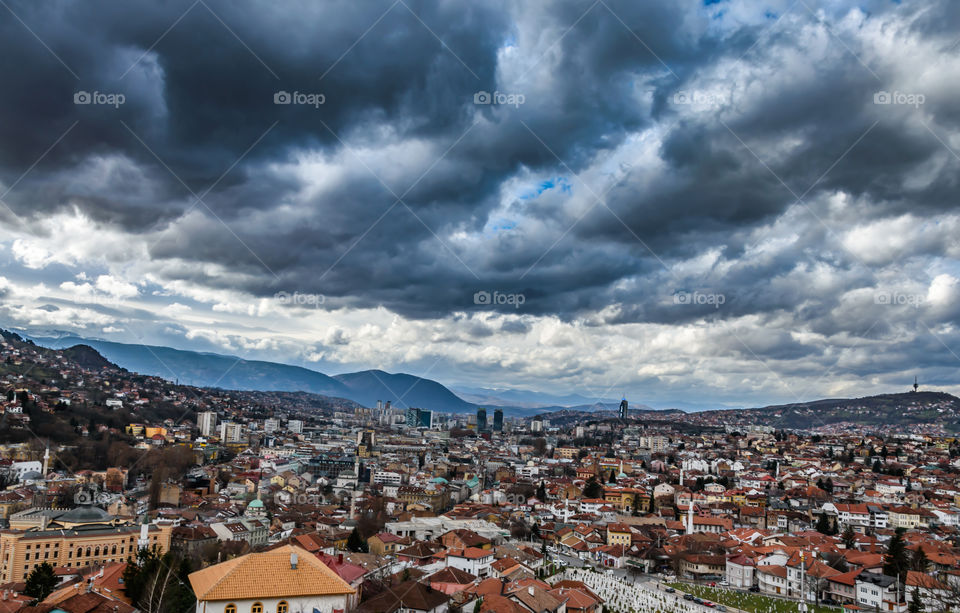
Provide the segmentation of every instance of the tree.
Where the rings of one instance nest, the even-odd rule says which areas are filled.
[[[873,464],[872,469],[873,473],[881,473],[882,471],[882,465],[879,459],[876,459]]]
[[[349,537],[347,543],[347,548],[352,552],[367,552],[368,549],[367,544],[362,538],[357,528],[355,526]]]
[[[196,600],[188,582],[188,576],[192,571],[192,565],[188,559],[181,559],[171,552],[161,554],[159,547],[143,549],[138,552],[136,561],[128,563],[123,575],[123,591],[137,608],[146,613],[187,613],[195,609]]]
[[[832,494],[834,490],[834,485],[831,477],[828,477],[824,483],[824,485],[823,489],[827,492]]]
[[[639,516],[640,514],[641,498],[639,493],[636,493],[633,498],[633,501],[631,515],[635,517]]]
[[[908,613],[922,613],[924,610],[924,605],[920,595],[920,591],[918,587],[915,587],[911,595],[910,601],[908,605]]]
[[[844,544],[846,549],[851,550],[855,548],[856,542],[856,535],[854,530],[851,524],[847,524],[842,533],[841,539]]]
[[[903,582],[910,567],[910,560],[907,553],[903,536],[906,530],[902,527],[897,529],[894,535],[888,543],[883,570],[884,574],[892,577],[896,577]]]
[[[831,529],[830,522],[828,518],[826,513],[821,513],[816,524],[816,530],[823,534],[831,534]]]
[[[608,483],[614,484],[617,482],[616,477],[616,471],[613,469],[611,469],[610,474],[608,479]]]
[[[582,494],[583,498],[599,498],[603,496],[603,486],[598,481],[595,476],[591,476],[587,481],[583,489]]]
[[[58,583],[54,567],[46,561],[38,566],[28,575],[24,592],[27,595],[42,601],[54,590]]]
[[[910,569],[926,574],[928,572],[929,560],[922,547],[918,547],[917,549],[913,554],[910,561]]]
[[[544,481],[541,480],[537,489],[536,495],[537,499],[541,501],[541,502],[545,502],[547,497]]]

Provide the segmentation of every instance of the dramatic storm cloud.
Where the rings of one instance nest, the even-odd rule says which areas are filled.
[[[403,370],[460,385],[591,392],[607,398],[624,390],[639,401],[749,404],[906,389],[916,373],[929,386],[956,392],[958,357],[960,114],[960,6],[949,0],[918,3],[793,0],[758,2],[564,0],[483,2],[70,2],[4,0],[0,9],[0,201],[0,325],[38,332],[57,330],[127,342],[146,342],[296,363],[331,372],[370,367]]]

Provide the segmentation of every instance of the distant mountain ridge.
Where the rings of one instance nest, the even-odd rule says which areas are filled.
[[[840,399],[827,399],[746,409],[706,411],[690,415],[686,420],[705,422],[713,421],[731,425],[766,425],[783,428],[811,430],[841,425],[885,428],[923,424],[941,426],[948,432],[960,432],[960,399],[948,393],[933,391],[910,392],[883,394],[858,398]]]

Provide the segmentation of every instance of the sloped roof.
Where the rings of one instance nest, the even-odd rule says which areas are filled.
[[[352,594],[355,590],[315,556],[304,549],[293,545],[286,545],[270,551],[245,555],[190,574],[189,579],[198,600],[239,600],[255,598],[271,598],[326,595]],[[291,554],[297,554],[298,562],[296,570],[291,566]]]

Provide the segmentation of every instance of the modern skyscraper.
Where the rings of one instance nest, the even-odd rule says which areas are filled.
[[[623,397],[620,404],[619,409],[619,418],[624,420],[627,419],[628,413],[628,403],[625,397]]]
[[[503,413],[502,409],[495,409],[493,419],[493,430],[497,432],[503,432]]]
[[[408,407],[405,412],[405,422],[407,427],[412,428],[417,428],[419,425],[419,409],[414,407]]]
[[[483,432],[487,431],[487,419],[486,410],[483,408],[478,408],[476,416],[477,422],[477,429],[479,432]]]
[[[197,417],[197,423],[201,436],[211,436],[216,432],[217,420],[217,414],[212,411],[206,411],[204,412],[200,412]]]
[[[418,427],[427,429],[432,428],[433,424],[433,412],[429,410],[423,409],[419,410],[418,423]]]

